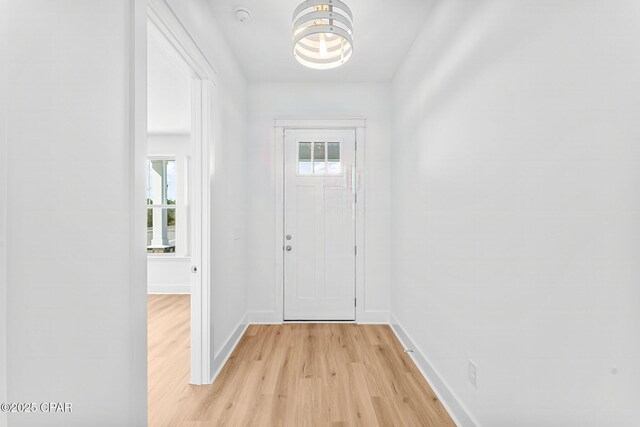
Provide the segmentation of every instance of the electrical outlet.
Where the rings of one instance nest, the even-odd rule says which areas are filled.
[[[470,358],[468,361],[468,379],[471,384],[475,387],[477,388],[477,370],[478,368],[476,364]]]

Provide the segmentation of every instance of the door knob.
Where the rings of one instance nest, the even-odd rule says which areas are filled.
[[[286,240],[291,240],[292,238],[293,237],[289,234],[287,235],[286,236]]]
[[[285,251],[290,251],[292,250],[292,246],[287,245],[285,249],[287,250]]]

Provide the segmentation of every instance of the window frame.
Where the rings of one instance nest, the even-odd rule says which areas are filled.
[[[146,155],[146,163],[157,160],[168,161],[174,161],[175,166],[176,194],[175,204],[161,203],[163,204],[148,203],[149,197],[149,166],[146,167],[147,174],[146,181],[147,184],[146,189],[147,202],[146,206],[147,212],[151,209],[156,208],[167,209],[173,209],[175,212],[175,232],[174,241],[175,243],[174,252],[168,252],[164,253],[160,252],[148,252],[149,245],[146,246],[147,250],[147,258],[184,258],[184,256],[177,255],[181,252],[181,248],[179,251],[178,226],[181,221],[178,220],[179,214],[181,214],[182,208],[181,199],[178,194],[181,183],[181,163],[178,155]],[[147,234],[148,232],[148,225],[147,227]]]
[[[313,177],[336,178],[345,176],[345,170],[342,159],[343,140],[339,138],[335,138],[335,139],[323,141],[311,141],[302,139],[296,140],[298,148],[296,156],[296,175],[300,177]],[[328,171],[328,166],[329,162],[328,153],[329,153],[328,146],[329,143],[339,143],[339,155],[340,173],[315,173],[314,150],[316,143],[325,143],[325,171]],[[311,153],[310,161],[312,173],[306,174],[300,172],[300,155],[299,148],[301,143],[311,143]]]

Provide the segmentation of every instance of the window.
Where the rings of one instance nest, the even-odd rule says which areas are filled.
[[[332,175],[340,175],[342,171],[340,157],[340,142],[299,142],[298,153],[298,173],[301,175],[315,175],[319,176]]]
[[[176,243],[176,206],[177,190],[176,179],[177,175],[176,166],[176,159],[148,159],[147,169],[147,253],[175,253]]]

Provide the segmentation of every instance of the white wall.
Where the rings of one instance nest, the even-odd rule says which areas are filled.
[[[10,426],[33,426],[144,425],[146,421],[146,365],[144,331],[145,283],[132,283],[131,240],[132,187],[130,157],[132,142],[131,125],[132,19],[131,1],[120,0],[103,3],[65,2],[62,8],[60,3],[11,1],[1,15],[8,20],[8,52],[1,57],[8,70],[6,99],[10,99],[6,133],[7,138],[8,190],[7,198],[8,244],[7,270],[8,287],[8,402],[72,402],[72,414],[9,414]]]
[[[177,233],[176,238],[176,252],[172,254],[150,254],[147,259],[147,288],[149,293],[174,294],[188,294],[191,290],[191,251],[190,230],[191,222],[189,218],[192,211],[187,204],[189,164],[192,164],[191,153],[191,135],[183,135],[149,134],[147,150],[149,156],[170,156],[176,158],[177,174],[177,199],[178,197],[176,224]]]
[[[640,189],[640,48],[640,4],[636,1],[484,1],[440,0],[436,4],[394,82],[393,190],[393,315],[469,411],[483,426],[640,426],[640,318]],[[470,357],[479,365],[477,390],[467,382],[467,361]]]
[[[148,108],[147,113],[148,133],[153,134],[187,134],[191,132],[191,86],[192,80],[189,69],[179,58],[176,52],[167,52],[168,46],[161,45],[154,37],[160,37],[156,31],[148,31],[147,74],[147,102]]]
[[[147,260],[148,269],[147,273],[148,277],[147,284],[147,289],[149,294],[191,294],[191,261],[190,257],[174,257],[169,255],[163,258],[159,256],[151,257]]]
[[[227,342],[239,328],[244,319],[246,311],[246,273],[247,269],[246,252],[246,170],[247,82],[225,41],[206,0],[196,0],[189,2],[170,0],[169,3],[217,71],[217,85],[213,103],[213,133],[217,143],[213,149],[213,163],[211,208],[213,213],[212,236],[212,315],[211,319],[213,334],[211,345],[212,355],[217,358]]]
[[[7,101],[7,88],[6,67],[7,61],[3,60],[0,64],[0,402],[7,402],[7,307],[6,303],[7,291],[6,237],[7,229],[6,217],[7,209],[7,142],[6,137]],[[0,58],[7,58],[8,20],[8,0],[0,0]],[[6,427],[7,417],[6,413],[0,413],[0,427]]]
[[[18,402],[72,402],[74,413],[55,416],[43,414],[9,415],[10,425],[104,426],[146,424],[146,341],[140,331],[145,329],[145,278],[138,274],[137,265],[143,258],[143,244],[131,263],[130,251],[137,248],[132,228],[135,207],[144,205],[134,197],[131,181],[133,169],[129,162],[132,151],[132,32],[133,12],[130,1],[113,1],[88,7],[83,3],[49,4],[13,1],[6,15],[9,22],[8,54],[1,56],[8,69],[8,94],[1,99],[11,99],[7,133],[8,192],[6,203],[9,253],[7,257],[8,306],[8,400]],[[244,170],[246,110],[245,80],[216,29],[215,21],[204,1],[176,2],[172,5],[219,72],[217,97],[214,121],[220,147],[216,147],[213,181],[214,225],[213,350],[231,333],[246,311],[246,293],[244,277],[244,239],[234,240],[232,230],[236,227],[244,231],[246,195],[242,174]],[[144,2],[135,2],[137,24],[143,22]],[[144,53],[144,36],[136,33],[135,45]],[[136,96],[143,97],[147,87],[135,87]],[[144,75],[144,57],[135,61]]]
[[[249,137],[248,148],[249,164],[246,172],[249,180],[249,207],[248,250],[249,268],[248,309],[251,319],[257,321],[275,321],[282,318],[282,313],[276,313],[275,252],[275,182],[274,119],[284,117],[363,117],[367,118],[366,141],[366,159],[367,191],[365,199],[365,279],[366,283],[364,307],[370,319],[384,319],[389,310],[390,254],[390,129],[391,125],[390,88],[388,84],[316,84],[286,83],[270,84],[250,84],[249,97]]]

